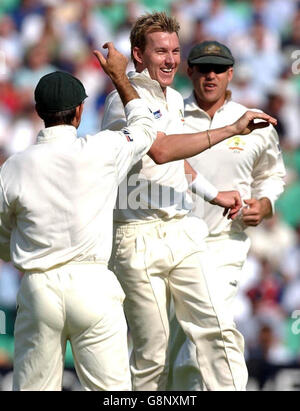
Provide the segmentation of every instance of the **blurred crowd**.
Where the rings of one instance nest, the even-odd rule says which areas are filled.
[[[300,367],[300,169],[300,1],[295,0],[65,0],[0,0],[0,165],[8,157],[32,144],[43,124],[35,113],[33,91],[40,77],[57,69],[69,71],[82,80],[89,96],[85,103],[85,111],[79,130],[79,135],[97,132],[100,127],[104,100],[113,87],[91,52],[96,48],[100,50],[105,41],[114,41],[116,47],[130,58],[129,34],[132,24],[138,16],[146,12],[164,11],[177,17],[181,25],[180,33],[182,60],[174,85],[186,98],[191,91],[191,84],[186,75],[186,58],[191,46],[207,39],[215,39],[228,45],[236,59],[234,79],[231,84],[232,99],[249,107],[260,108],[278,119],[277,129],[287,170],[285,194],[278,200],[275,217],[248,231],[252,244],[236,305],[236,322],[245,337],[247,358],[250,374],[257,379],[258,389],[263,389],[266,381],[278,366]],[[0,310],[6,313],[6,334],[0,336],[0,368],[12,365],[12,339],[16,297],[21,275],[13,266],[0,260]],[[134,68],[130,61],[128,71]]]

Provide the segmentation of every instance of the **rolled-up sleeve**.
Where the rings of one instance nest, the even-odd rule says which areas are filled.
[[[10,242],[11,232],[13,224],[11,215],[11,211],[8,203],[6,197],[3,186],[3,182],[0,174],[0,258],[6,261],[10,261]]]
[[[127,125],[126,122],[126,118],[124,108],[118,93],[114,90],[107,98],[105,104],[103,116],[101,126],[101,131],[108,130],[116,131],[120,130]]]
[[[116,130],[120,126],[120,131],[114,133],[114,137],[116,160],[116,167],[119,184],[131,168],[136,163],[148,152],[156,137],[157,131],[154,118],[147,106],[146,102],[141,99],[137,99],[131,100],[124,109],[118,95],[114,95],[107,106],[102,125],[102,129]]]
[[[270,127],[270,132],[266,137],[267,145],[266,149],[262,151],[261,155],[254,167],[252,175],[253,179],[252,188],[252,196],[259,199],[266,196],[270,201],[272,206],[272,213],[274,213],[275,207],[275,203],[284,189],[285,184],[284,179],[286,172],[280,147],[277,133],[273,127]]]

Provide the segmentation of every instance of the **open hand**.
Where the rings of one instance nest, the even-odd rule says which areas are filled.
[[[275,126],[277,124],[277,120],[269,115],[263,112],[251,111],[247,111],[242,117],[232,124],[233,130],[233,135],[245,135],[251,133],[253,130],[267,127],[271,124]],[[256,119],[264,120],[259,122],[254,122],[255,118]]]

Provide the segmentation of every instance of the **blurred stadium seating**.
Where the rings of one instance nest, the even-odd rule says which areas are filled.
[[[186,74],[186,57],[191,45],[207,39],[216,39],[228,45],[236,57],[235,76],[231,86],[234,100],[251,107],[261,108],[278,119],[278,131],[287,171],[285,192],[277,202],[275,217],[254,229],[249,229],[252,245],[236,305],[236,323],[245,336],[245,351],[249,369],[249,390],[300,390],[300,152],[300,1],[294,0],[128,0],[0,0],[0,165],[8,157],[33,143],[38,132],[43,125],[34,110],[33,91],[41,76],[57,69],[70,71],[82,80],[89,94],[79,134],[93,133],[99,131],[105,97],[112,89],[112,85],[100,68],[91,51],[102,46],[107,41],[113,41],[119,50],[130,56],[129,34],[132,23],[141,13],[164,10],[177,17],[181,25],[182,63],[173,85],[186,97],[192,89]],[[0,390],[10,390],[13,359],[13,328],[15,316],[15,302],[21,275],[13,266],[0,260],[0,370]],[[68,345],[64,390],[80,390],[78,382],[74,374],[71,350]],[[128,70],[134,68],[130,62]]]

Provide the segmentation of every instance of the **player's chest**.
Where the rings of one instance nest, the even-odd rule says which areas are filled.
[[[259,137],[238,135],[227,139],[219,143],[201,154],[202,160],[209,164],[222,164],[222,167],[227,165],[234,165],[238,168],[243,168],[252,170],[260,156],[262,151],[261,141]]]
[[[228,162],[238,164],[252,168],[264,149],[264,143],[262,138],[257,132],[253,132],[248,135],[237,135],[226,139],[200,154],[202,159],[208,162],[212,161],[214,163],[219,160],[223,164]],[[185,124],[185,132],[191,133],[196,132],[216,129],[222,127],[227,124],[233,123],[234,119],[222,116],[215,115],[214,119],[211,121],[204,116],[198,117],[187,116]],[[214,132],[211,131],[212,137]]]
[[[168,100],[164,100],[160,98],[156,98],[147,96],[147,104],[150,111],[156,123],[158,129],[168,134],[179,134],[184,132],[184,115],[183,106],[175,99],[169,98]]]

